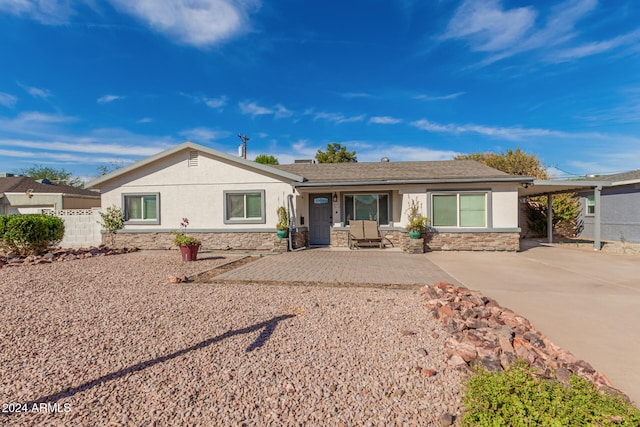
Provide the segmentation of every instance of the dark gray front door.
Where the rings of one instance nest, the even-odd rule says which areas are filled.
[[[311,194],[309,201],[310,205],[309,209],[310,213],[309,235],[310,245],[329,245],[331,237],[332,213],[331,193],[325,194]]]

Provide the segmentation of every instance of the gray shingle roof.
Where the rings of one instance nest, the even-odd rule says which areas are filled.
[[[65,185],[55,184],[43,184],[31,178],[23,176],[15,176],[11,177],[4,177],[0,178],[0,193],[23,193],[30,190],[34,193],[63,194],[99,197],[101,195],[97,192]]]
[[[406,180],[411,181],[430,180],[485,179],[490,180],[495,178],[500,179],[508,178],[513,176],[472,160],[449,160],[445,161],[384,162],[354,163],[300,164],[275,165],[275,168],[305,177],[309,183],[350,182],[377,182]],[[522,180],[527,180],[525,176]]]

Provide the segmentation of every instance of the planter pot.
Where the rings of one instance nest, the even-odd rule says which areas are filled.
[[[278,229],[277,232],[277,237],[280,239],[286,238],[288,234],[288,230],[282,230]]]
[[[180,246],[180,248],[181,253],[182,257],[182,261],[186,262],[189,261],[195,261],[197,260],[197,256],[200,245],[184,245]]]
[[[416,239],[420,238],[421,234],[421,231],[409,231],[408,234],[410,239]]]

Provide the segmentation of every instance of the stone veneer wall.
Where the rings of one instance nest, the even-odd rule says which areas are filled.
[[[421,235],[424,239],[425,251],[446,251],[450,250],[469,251],[519,251],[520,247],[520,234],[516,232],[509,232],[505,233],[495,232],[428,232]],[[409,240],[408,233],[400,230],[390,230],[386,231],[382,228],[381,232],[382,236],[386,238],[384,242],[387,247],[391,246],[390,241],[395,247],[399,247],[406,252],[409,245]],[[348,247],[348,230],[333,229],[331,237],[331,247]]]
[[[284,251],[288,250],[288,239],[278,239],[275,231],[271,232],[197,232],[188,234],[201,240],[203,250],[235,250]],[[116,235],[115,247],[136,247],[140,249],[171,249],[175,248],[172,234],[164,232],[153,233],[133,233],[121,232]],[[305,246],[308,239],[308,231],[300,231],[293,234],[294,240],[294,248]],[[102,239],[105,244],[111,244],[110,234],[103,234]]]

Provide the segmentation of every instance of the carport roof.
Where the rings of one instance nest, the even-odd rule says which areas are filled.
[[[605,187],[610,185],[610,182],[604,181],[567,180],[534,180],[532,185],[526,185],[522,188],[520,188],[519,193],[520,196],[536,196],[549,194],[568,193],[573,193],[593,189],[599,186]]]

